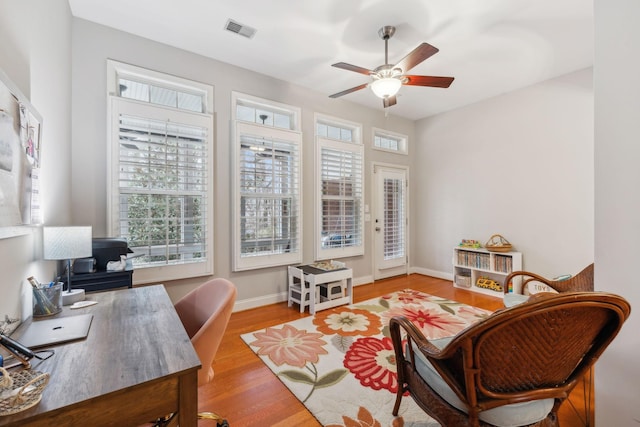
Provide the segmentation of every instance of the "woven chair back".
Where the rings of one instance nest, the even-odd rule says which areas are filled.
[[[456,337],[447,347],[459,346],[458,350],[452,352],[450,358],[430,360],[444,371],[443,377],[453,384],[466,399],[477,402],[498,399],[489,406],[504,404],[504,400],[514,401],[521,397],[534,398],[561,398],[570,391],[615,337],[629,314],[630,306],[624,298],[611,294],[588,292],[576,292],[544,296],[534,301],[499,312],[471,327]]]

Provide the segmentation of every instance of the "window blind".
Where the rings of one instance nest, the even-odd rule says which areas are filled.
[[[267,137],[258,137],[247,135],[240,135],[239,189],[240,193],[240,236],[241,244],[240,257],[283,254],[297,251],[300,244],[299,216],[299,150],[296,142]]]
[[[350,150],[327,146],[322,146],[320,150],[321,176],[322,230],[322,249],[329,249],[342,248],[362,245],[363,236],[361,226],[362,191],[363,160],[361,150]]]
[[[129,246],[138,256],[133,259],[134,264],[149,266],[195,262],[206,259],[208,250],[206,238],[207,224],[207,195],[209,180],[207,169],[209,128],[171,121],[136,116],[120,113],[119,120],[118,180],[119,184],[118,223],[120,236],[127,238]]]
[[[384,220],[384,260],[396,259],[405,257],[405,247],[406,225],[402,219],[405,218],[405,197],[404,193],[405,185],[404,180],[396,179],[384,179],[384,204],[383,208]]]

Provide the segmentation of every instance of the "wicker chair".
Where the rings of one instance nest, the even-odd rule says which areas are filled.
[[[496,426],[503,425],[558,426],[557,411],[585,372],[591,367],[617,334],[630,312],[630,305],[621,297],[609,293],[578,292],[555,295],[547,293],[536,295],[529,302],[499,311],[461,332],[446,343],[441,340],[427,340],[418,328],[403,316],[391,318],[390,331],[395,350],[399,387],[393,412],[396,416],[403,396],[407,391],[420,407],[444,426]]]
[[[537,274],[525,271],[517,271],[513,272],[507,276],[504,282],[506,284],[513,282],[513,278],[518,278],[522,281],[521,292],[523,294],[529,282],[539,282],[546,285],[551,288],[560,293],[565,292],[583,292],[594,291],[594,264],[592,263],[577,274],[565,280],[553,280],[547,279]],[[508,293],[508,286],[504,286],[505,293]]]

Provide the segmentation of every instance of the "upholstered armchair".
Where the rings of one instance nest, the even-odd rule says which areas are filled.
[[[190,292],[175,303],[175,308],[189,336],[202,365],[201,369],[198,373],[198,385],[201,386],[211,381],[214,375],[212,364],[231,316],[237,293],[235,285],[225,278],[216,278],[206,282]]]
[[[630,306],[624,298],[613,294],[589,292],[538,294],[525,303],[501,310],[462,331],[451,339],[427,340],[419,329],[405,317],[393,317],[390,322],[390,330],[396,357],[399,387],[393,412],[397,416],[402,397],[407,391],[420,407],[444,426],[458,427],[465,426],[558,426],[557,411],[586,371],[591,367],[617,334],[630,313]]]
[[[182,323],[200,360],[202,366],[198,373],[198,386],[202,386],[212,381],[214,376],[213,365],[214,359],[221,342],[231,316],[236,298],[237,290],[234,284],[225,278],[215,278],[202,284],[188,293],[175,303],[175,308]],[[197,418],[213,420],[219,426],[228,426],[228,422],[220,416],[212,412],[200,412]],[[167,427],[174,426],[176,421],[175,414],[169,414],[168,416],[160,418],[153,423],[153,427]]]

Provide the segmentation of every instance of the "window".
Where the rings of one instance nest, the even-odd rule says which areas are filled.
[[[159,85],[131,80],[123,77],[118,77],[118,89],[121,97],[178,109],[195,112],[201,112],[206,111],[205,100],[205,94],[202,93],[196,94],[160,86]]]
[[[259,99],[245,95],[247,99],[241,98],[237,98],[235,112],[236,116],[236,120],[241,121],[260,124],[264,126],[290,130],[298,130],[297,116],[299,115],[298,109],[290,110],[286,107],[280,108],[276,105],[267,105],[261,104]]]
[[[378,150],[392,152],[400,154],[408,154],[408,136],[392,132],[375,128],[373,130],[373,148]]]
[[[234,114],[234,191],[235,197],[233,218],[234,222],[234,271],[246,270],[301,262],[301,245],[302,241],[300,195],[300,154],[302,138],[299,129],[300,109],[234,92],[233,96]]]
[[[212,263],[213,255],[211,178],[213,127],[212,115],[205,113],[212,110],[213,87],[115,62],[108,61],[109,93],[111,157],[109,200],[109,235],[124,237],[136,255],[133,259],[137,281],[144,282],[200,276],[213,273]]]
[[[316,234],[316,256],[318,260],[359,255],[364,254],[363,229],[363,174],[364,150],[361,141],[361,125],[343,121],[316,114],[316,153],[317,163],[316,186],[317,199]]]
[[[406,258],[406,205],[405,194],[406,180],[403,178],[399,179],[388,176],[384,178],[383,185],[383,191],[384,197],[383,208],[384,240],[383,255],[384,261],[399,260],[403,263]]]

